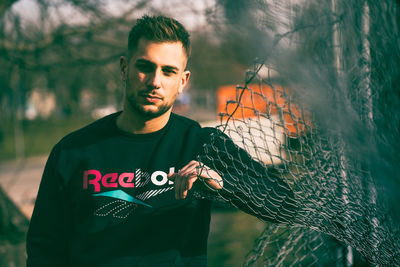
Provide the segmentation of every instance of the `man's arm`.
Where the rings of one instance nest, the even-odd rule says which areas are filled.
[[[211,128],[205,128],[203,134],[204,143],[203,150],[199,157],[199,161],[219,173],[223,180],[223,188],[215,194],[219,199],[263,220],[271,222],[281,222],[285,223],[294,221],[297,211],[297,203],[294,192],[289,185],[281,175],[268,169],[266,165],[252,158],[248,152],[238,146],[226,135],[217,129]]]
[[[48,160],[44,171],[31,220],[27,236],[27,267],[40,266],[68,266],[68,259],[67,241],[69,225],[65,197],[65,191],[61,179],[56,170],[56,149],[53,149]]]

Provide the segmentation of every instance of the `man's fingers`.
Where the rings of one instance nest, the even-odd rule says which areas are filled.
[[[169,179],[174,180],[175,198],[178,199],[183,199],[187,197],[188,191],[192,188],[194,183],[197,179],[197,174],[193,173],[189,174],[191,175],[184,175],[174,174],[170,176],[169,175]]]
[[[186,197],[187,196],[188,184],[188,179],[184,176],[177,175],[175,179],[175,198],[177,199],[181,199]]]
[[[183,190],[185,191],[182,191],[181,195],[181,199],[185,199],[187,195],[188,190]]]
[[[203,178],[205,178],[206,183],[214,189],[222,189],[223,185],[223,181],[222,178],[217,172],[205,165],[204,164],[200,170],[200,172],[199,176]]]
[[[167,178],[172,181],[174,181],[177,174],[175,173],[171,173],[167,175]]]
[[[190,178],[189,176],[188,183],[187,187],[188,185],[188,189],[189,191],[192,187],[194,183],[197,179],[197,174],[192,175]]]
[[[174,185],[175,197],[176,199],[180,199],[180,193],[182,185],[183,180],[179,174],[175,173],[171,174],[167,174],[169,175],[167,176],[169,180],[174,181]]]
[[[201,166],[199,162],[192,160],[180,170],[176,173],[172,174],[168,174],[168,179],[174,181],[175,197],[177,199],[183,199],[187,197],[188,192],[193,186],[194,182],[198,179],[198,175],[205,179],[206,183],[210,186],[215,189],[221,189],[223,186],[223,182],[221,176],[216,172],[211,169],[205,165]],[[198,172],[200,167],[200,173]]]
[[[190,173],[195,170],[197,169],[195,168],[199,165],[197,161],[191,160],[193,161],[191,161],[180,170],[179,170],[178,174],[182,175],[186,175]]]
[[[178,175],[174,175],[175,178],[174,183],[175,199],[179,199],[179,193],[181,184],[181,180],[179,176]]]

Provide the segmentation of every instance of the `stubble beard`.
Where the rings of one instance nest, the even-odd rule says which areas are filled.
[[[125,91],[127,103],[131,108],[134,111],[138,114],[146,118],[147,119],[151,119],[156,118],[164,114],[172,107],[173,103],[166,103],[158,107],[157,110],[146,110],[143,106],[138,103],[138,100],[136,95],[128,95],[128,89],[130,85],[129,80],[129,78],[126,79],[125,87]]]

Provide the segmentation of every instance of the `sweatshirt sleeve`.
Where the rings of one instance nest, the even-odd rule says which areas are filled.
[[[217,191],[217,199],[230,204],[240,209],[245,212],[265,221],[283,223],[293,222],[297,211],[297,204],[294,192],[284,178],[277,173],[270,169],[264,164],[252,158],[246,151],[235,144],[227,135],[216,129],[208,128],[203,128],[202,140],[204,141],[203,149],[199,158],[201,162],[218,172],[223,178],[223,188]]]
[[[65,200],[65,187],[62,182],[61,176],[57,170],[57,163],[58,145],[52,150],[45,167],[38,193],[27,236],[27,267],[42,266],[67,266],[68,262],[67,247],[68,242],[69,228],[67,212],[67,204]]]

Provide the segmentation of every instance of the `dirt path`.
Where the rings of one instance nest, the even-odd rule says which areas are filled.
[[[0,164],[0,185],[6,193],[28,218],[30,218],[33,210],[34,202],[36,197],[47,156],[38,157],[30,158],[25,160],[4,162]]]

